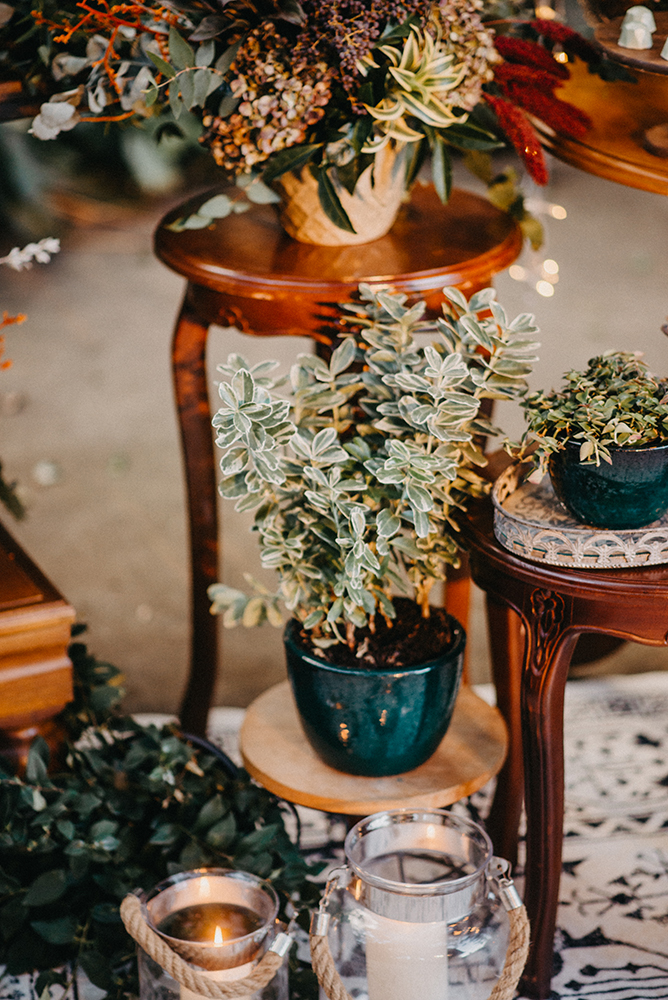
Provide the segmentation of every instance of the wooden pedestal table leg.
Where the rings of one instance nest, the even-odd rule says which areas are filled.
[[[571,600],[559,593],[537,589],[530,593],[526,649],[522,688],[522,723],[525,775],[525,800],[527,817],[526,864],[524,899],[531,926],[531,948],[520,986],[520,995],[537,1000],[545,1000],[549,997],[553,963],[555,928],[561,870],[564,802],[563,716],[564,694],[569,664],[579,633],[571,625]]]
[[[218,647],[217,638],[217,619],[211,615],[207,588],[218,579],[218,528],[216,483],[214,469],[214,451],[206,373],[206,344],[209,326],[190,305],[188,288],[174,332],[172,356],[173,374],[184,458],[190,539],[191,581],[191,656],[188,680],[181,706],[180,718],[184,731],[205,736],[208,712],[216,680]]]
[[[494,798],[486,823],[487,830],[492,840],[496,854],[508,860],[514,866],[517,862],[519,826],[524,796],[523,792],[524,776],[522,742],[521,705],[521,685],[525,640],[523,627],[519,615],[507,604],[488,594],[486,598],[486,607],[493,674],[497,696],[497,705],[507,725],[509,734],[509,747],[505,763],[498,776]]]

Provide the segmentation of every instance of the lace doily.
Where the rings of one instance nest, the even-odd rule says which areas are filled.
[[[648,526],[636,529],[614,530],[589,527],[575,520],[556,498],[548,476],[539,484],[518,482],[518,468],[512,465],[495,482],[492,494],[494,509],[494,534],[501,545],[518,556],[534,561],[563,566],[591,569],[627,568],[668,563],[668,514]]]

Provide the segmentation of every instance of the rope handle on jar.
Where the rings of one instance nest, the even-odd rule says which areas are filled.
[[[265,987],[271,981],[282,964],[293,942],[292,934],[281,931],[250,974],[245,978],[228,982],[215,982],[204,970],[200,971],[181,958],[147,923],[139,899],[134,893],[130,893],[122,901],[120,911],[121,917],[128,933],[143,950],[182,986],[211,1000],[240,1000]]]
[[[488,877],[496,883],[501,901],[509,917],[510,931],[504,966],[488,1000],[512,1000],[527,959],[529,944],[529,922],[525,908],[510,877],[510,864],[503,859],[493,858],[488,867]],[[317,911],[312,914],[310,933],[310,942],[312,966],[322,988],[329,1000],[352,1000],[337,971],[328,941],[328,930],[331,917],[327,909],[328,900],[334,890],[347,884],[348,868],[336,868],[330,875]]]

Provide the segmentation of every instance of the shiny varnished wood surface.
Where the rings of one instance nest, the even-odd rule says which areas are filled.
[[[322,328],[338,327],[339,303],[351,300],[361,282],[387,284],[416,298],[425,298],[433,310],[440,310],[444,285],[455,285],[468,292],[484,286],[492,275],[508,266],[521,251],[521,234],[515,222],[485,199],[466,191],[454,190],[447,206],[442,205],[432,186],[417,185],[390,232],[380,240],[354,247],[320,247],[299,243],[284,234],[274,205],[253,205],[249,211],[215,221],[209,229],[172,232],[164,224],[195,209],[212,194],[202,195],[168,215],[155,234],[155,251],[165,264],[188,279],[191,286],[190,301],[209,322],[235,326],[250,334],[310,336],[327,341]]]
[[[468,515],[460,519],[463,545],[467,549],[472,579],[486,594],[494,677],[497,689],[497,702],[509,726],[510,740],[507,761],[499,776],[494,800],[487,823],[497,854],[513,860],[517,852],[517,833],[523,794],[527,816],[525,900],[531,924],[532,944],[520,988],[521,995],[542,1000],[550,996],[556,914],[561,870],[564,794],[563,729],[564,692],[569,666],[578,637],[584,633],[599,633],[654,646],[668,645],[668,566],[607,570],[583,570],[529,562],[504,549],[493,536],[493,506],[487,497],[471,505]]]
[[[0,754],[11,759],[19,767],[25,764],[30,743],[38,733],[53,741],[54,750],[60,738],[49,723],[72,698],[72,665],[67,654],[74,615],[73,609],[4,528],[0,524]]]
[[[571,79],[562,83],[556,95],[590,114],[594,124],[583,140],[570,139],[536,119],[532,119],[544,147],[559,159],[595,175],[632,187],[664,195],[668,194],[668,159],[653,154],[643,147],[643,133],[654,126],[668,121],[668,79],[662,75],[637,72],[637,83],[604,81],[589,72],[584,62],[576,61],[571,67]]]
[[[313,751],[302,730],[289,686],[289,681],[285,681],[265,691],[248,707],[240,735],[242,757],[247,771],[266,788],[291,802],[332,813],[353,816],[364,816],[383,810],[405,807],[437,808],[446,806],[472,794],[498,773],[503,763],[507,747],[507,731],[500,712],[485,702],[466,686],[461,688],[447,733],[433,756],[421,766],[404,774],[390,777],[368,778],[345,774],[325,765]]]
[[[314,339],[325,356],[341,330],[342,303],[353,300],[360,281],[404,291],[412,301],[424,298],[432,315],[440,314],[444,286],[456,286],[468,295],[490,284],[494,274],[508,266],[521,251],[522,239],[518,224],[482,197],[455,189],[448,205],[443,207],[432,186],[417,185],[387,237],[352,248],[322,248],[299,243],[283,233],[274,205],[253,205],[249,211],[219,220],[206,229],[174,232],[165,227],[173,220],[193,212],[212,194],[202,194],[168,214],[155,232],[155,252],[165,264],[188,279],[183,305],[174,330],[172,364],[185,466],[190,538],[192,628],[190,672],[180,714],[185,730],[203,735],[214,688],[217,663],[217,621],[209,612],[208,586],[217,580],[219,548],[216,474],[206,373],[206,348],[209,325],[233,326],[250,335],[295,335]]]

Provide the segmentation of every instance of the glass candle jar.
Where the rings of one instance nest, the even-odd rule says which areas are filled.
[[[225,982],[246,978],[271,944],[280,925],[277,921],[279,902],[276,893],[269,883],[250,873],[224,869],[197,869],[170,877],[139,897],[145,921],[179,956],[215,982]],[[141,1000],[202,1000],[202,996],[181,985],[138,946],[138,958]],[[252,995],[257,1000],[287,1000],[287,965],[283,964],[269,984]]]
[[[328,909],[332,917],[328,938],[336,969],[353,999],[363,1000],[486,1000],[503,967],[508,938],[508,917],[495,889],[491,841],[479,825],[444,810],[404,809],[378,813],[359,822],[349,832],[345,840],[346,873],[329,898]]]

